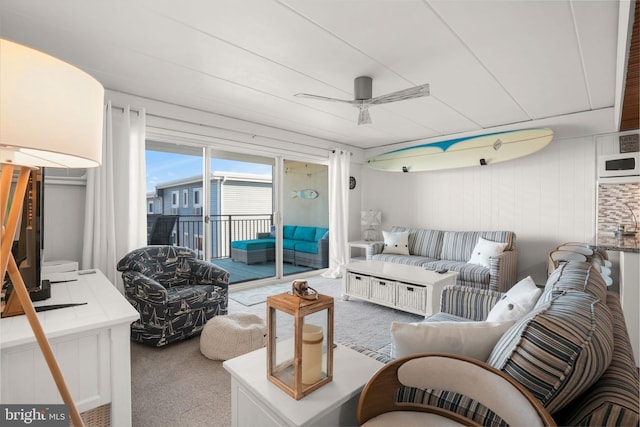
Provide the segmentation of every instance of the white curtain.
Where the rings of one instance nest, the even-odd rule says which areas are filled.
[[[146,199],[145,170],[145,111],[131,111],[129,107],[113,109],[109,101],[104,108],[103,149],[102,166],[87,170],[87,180],[82,269],[95,268],[101,270],[118,289],[123,292],[122,280],[116,269],[117,261],[130,251],[146,245]]]
[[[342,276],[342,268],[349,260],[348,231],[349,191],[349,184],[350,152],[336,149],[331,152],[329,156],[329,237],[330,244],[329,257],[329,268],[321,275],[330,278],[338,278]]]

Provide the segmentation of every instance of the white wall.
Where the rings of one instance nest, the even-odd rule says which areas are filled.
[[[530,275],[539,283],[546,281],[546,263],[549,252],[560,243],[571,241],[590,241],[594,238],[596,181],[594,137],[589,136],[569,139],[557,139],[544,149],[529,156],[508,162],[491,165],[442,171],[405,173],[376,171],[366,166],[362,168],[362,209],[381,209],[383,214],[383,229],[389,230],[392,225],[404,225],[447,230],[510,230],[516,232],[518,255],[518,278]]]
[[[69,260],[81,262],[82,256],[85,203],[85,192],[86,188],[84,179],[48,179],[48,172],[45,170],[44,223],[44,261]]]
[[[313,164],[308,175],[305,173],[304,169],[300,169],[300,163],[298,167],[285,174],[283,182],[283,224],[322,227],[329,227],[329,217],[328,176],[328,166]],[[314,199],[304,199],[293,195],[299,191],[309,189],[318,192],[318,197]]]

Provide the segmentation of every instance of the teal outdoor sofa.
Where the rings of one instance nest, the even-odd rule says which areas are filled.
[[[295,265],[306,266],[314,268],[328,268],[329,247],[328,228],[308,226],[283,225],[283,261]],[[250,264],[269,262],[275,260],[275,239],[273,231],[269,233],[258,233],[257,239],[233,241],[231,245],[231,256],[233,260]]]

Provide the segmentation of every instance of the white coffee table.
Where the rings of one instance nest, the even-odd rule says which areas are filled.
[[[240,427],[320,426],[349,426],[357,425],[357,407],[360,394],[365,384],[384,364],[342,345],[337,345],[334,351],[333,381],[299,400],[295,400],[274,384],[267,380],[266,367],[266,352],[265,348],[225,361],[222,365],[231,375],[232,411],[232,427]]]
[[[427,316],[438,312],[441,292],[444,286],[456,284],[458,272],[447,272],[442,274],[417,266],[372,260],[345,264],[343,278],[343,299],[348,300],[351,296],[378,304],[413,313]]]

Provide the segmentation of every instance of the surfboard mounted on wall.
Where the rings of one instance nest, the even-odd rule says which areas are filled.
[[[518,158],[537,152],[548,145],[553,138],[554,132],[548,128],[532,128],[528,129],[494,133],[435,142],[396,150],[375,156],[367,160],[368,166],[374,169],[385,171],[407,172],[428,171],[476,166],[484,166]]]

